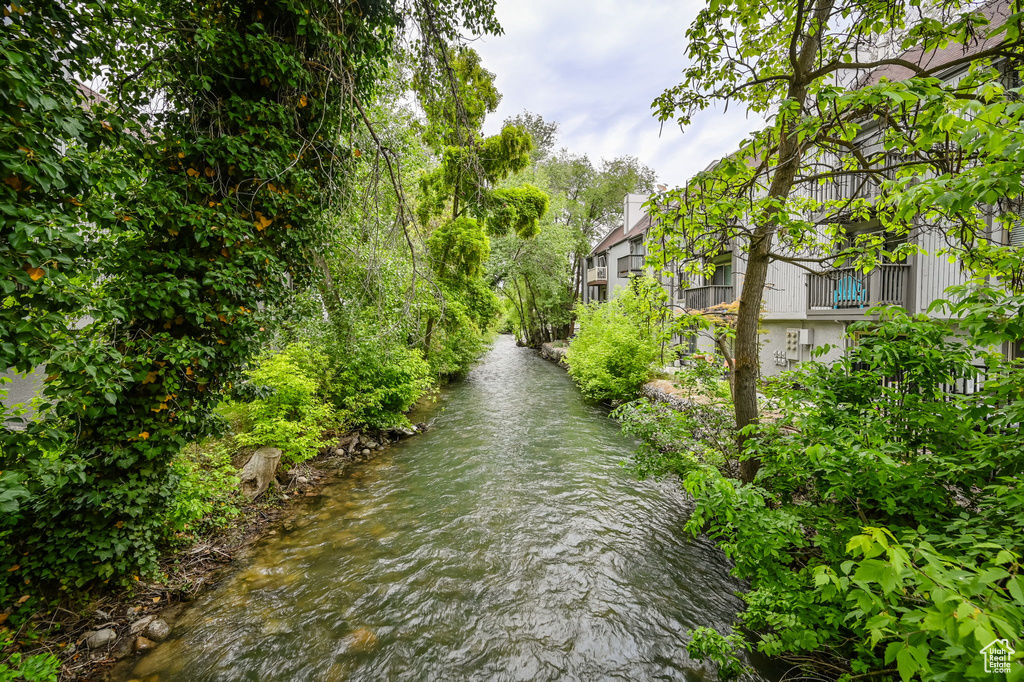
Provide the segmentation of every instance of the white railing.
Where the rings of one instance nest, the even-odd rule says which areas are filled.
[[[601,281],[602,282],[607,280],[607,268],[605,265],[587,269],[587,282],[590,283]]]

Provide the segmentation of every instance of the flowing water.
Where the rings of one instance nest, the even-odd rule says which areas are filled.
[[[291,529],[263,540],[242,568],[183,612],[169,640],[130,667],[123,679],[197,682],[207,680],[439,680],[714,680],[714,673],[686,656],[686,630],[702,625],[725,629],[741,606],[725,558],[708,543],[690,539],[682,529],[686,512],[676,483],[637,482],[621,463],[634,446],[602,408],[586,404],[564,372],[503,336],[465,379],[445,390],[437,403],[416,418],[432,420],[431,431],[395,445],[326,488]]]

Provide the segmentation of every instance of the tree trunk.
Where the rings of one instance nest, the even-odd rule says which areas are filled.
[[[253,500],[263,494],[267,489],[270,483],[274,478],[283,453],[279,448],[265,447],[256,451],[246,464],[240,473],[241,491],[248,499]]]
[[[771,261],[770,251],[779,207],[773,207],[757,218],[758,223],[750,239],[748,258],[737,315],[734,367],[735,380],[734,411],[738,431],[737,444],[740,455],[749,444],[750,436],[742,433],[744,428],[758,423],[757,389],[760,365],[759,361],[758,332],[764,286]],[[803,145],[791,129],[798,123],[806,102],[807,87],[811,81],[808,77],[820,50],[820,36],[831,12],[834,0],[818,0],[814,9],[814,15],[808,25],[816,27],[814,33],[807,36],[792,64],[793,74],[786,97],[798,105],[798,109],[780,121],[778,155],[779,163],[773,175],[767,196],[785,202],[791,191],[802,160]],[[745,484],[752,483],[761,465],[759,457],[749,457],[740,463],[740,479]],[[801,11],[793,28],[795,34],[804,35],[804,21]]]
[[[430,355],[433,329],[435,324],[435,318],[432,314],[428,319],[424,337],[424,357],[429,359]]]
[[[520,316],[520,337],[524,342],[528,342],[528,331],[526,315],[527,310],[523,303],[520,288],[517,279],[513,279],[518,300],[518,304],[517,308]]]

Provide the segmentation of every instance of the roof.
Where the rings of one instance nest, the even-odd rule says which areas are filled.
[[[608,233],[591,251],[589,255],[595,255],[604,251],[616,244],[621,242],[623,235],[623,225],[619,225]]]
[[[937,48],[927,52],[919,47],[912,48],[901,53],[898,58],[904,61],[914,63],[925,69],[934,69],[960,58],[986,50],[999,44],[1003,39],[1002,35],[988,36],[983,35],[989,29],[1002,26],[1012,13],[1008,0],[994,0],[978,9],[991,23],[981,29],[981,34],[977,40],[962,43],[952,42],[943,48]],[[887,64],[879,67],[867,74],[860,86],[863,87],[876,84],[883,78],[893,81],[902,81],[915,75],[914,71],[902,65]]]
[[[90,87],[80,82],[76,82],[75,85],[83,97],[82,108],[87,110],[91,108],[93,105],[107,102],[106,98],[98,92]]]
[[[624,230],[624,225],[620,225],[608,233],[591,251],[589,255],[596,255],[626,241],[642,237],[653,222],[648,214],[639,219],[629,230]]]
[[[653,224],[650,216],[645,214],[639,221],[638,220],[622,238],[626,240],[641,237],[645,234],[648,228]]]

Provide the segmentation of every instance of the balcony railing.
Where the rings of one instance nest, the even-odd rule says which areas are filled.
[[[980,391],[989,377],[987,366],[976,364],[957,373],[950,377],[950,382],[937,385],[939,391],[948,396],[953,395],[971,395]],[[905,370],[899,369],[892,375],[880,375],[867,363],[851,363],[851,370],[855,372],[862,371],[871,371],[883,387],[897,390],[904,386],[907,390],[913,390],[914,384]]]
[[[733,285],[709,285],[705,286],[688,288],[680,291],[678,297],[680,303],[684,308],[692,310],[704,310],[713,306],[730,303],[735,300]]]
[[[849,175],[835,175],[822,182],[812,182],[807,184],[807,191],[810,197],[819,202],[845,202],[855,197],[867,199],[873,199],[879,196],[881,189],[881,181],[878,175],[867,176],[866,174],[853,174]],[[891,177],[891,173],[887,173],[886,177]]]
[[[587,269],[587,284],[605,283],[607,280],[607,268],[605,265]]]
[[[827,272],[809,275],[808,288],[808,309],[810,313],[819,312],[831,312],[839,310],[865,309],[879,305],[906,305],[908,301],[909,274],[910,266],[906,264],[882,264],[869,273],[863,273],[851,267],[838,268]]]
[[[622,278],[626,278],[632,273],[639,273],[643,271],[645,255],[640,254],[633,254],[617,258],[617,267],[618,277]]]

